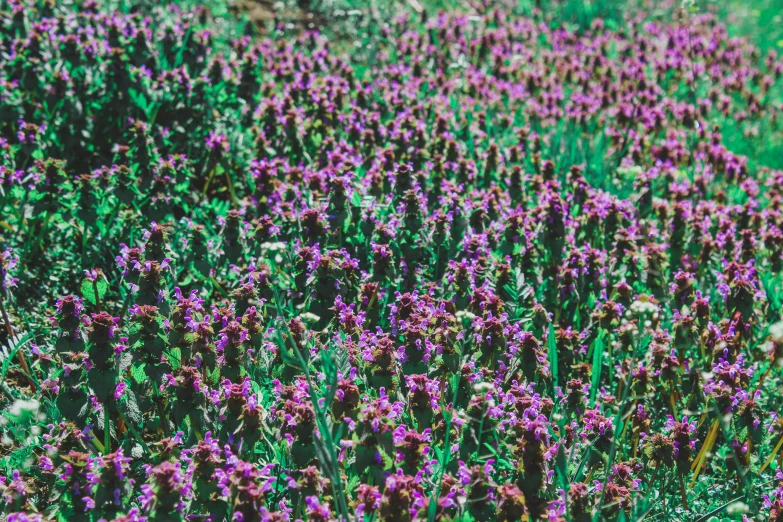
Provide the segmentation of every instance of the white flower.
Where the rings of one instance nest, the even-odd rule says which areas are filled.
[[[735,502],[730,505],[726,508],[727,512],[730,516],[747,513],[751,510],[748,505],[742,502]]]
[[[495,391],[495,388],[493,384],[488,382],[482,382],[474,384],[474,391],[477,393],[485,393]]]
[[[636,300],[630,305],[630,309],[633,313],[638,315],[645,314],[652,314],[658,311],[658,306],[653,303],[649,301],[640,300]]]
[[[301,313],[300,318],[303,322],[313,324],[313,323],[317,323],[321,318],[317,315],[310,312],[306,312],[302,314]]]
[[[274,251],[278,251],[285,250],[286,244],[282,242],[265,242],[260,244],[262,250]]]
[[[780,321],[771,325],[769,328],[769,334],[772,341],[777,344],[783,343],[783,321]]]
[[[28,400],[24,400],[20,399],[15,401],[9,408],[9,414],[15,417],[20,417],[25,412],[29,412],[34,413],[38,411],[39,406],[39,402],[34,399]]]
[[[461,320],[466,318],[472,321],[476,318],[476,315],[468,311],[462,310],[459,311],[455,313],[456,317]]]

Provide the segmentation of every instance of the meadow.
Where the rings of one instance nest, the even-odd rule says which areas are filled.
[[[109,0],[0,0],[0,520],[10,522],[549,521],[783,522],[783,42],[783,6],[776,0],[713,2],[442,0],[253,2]]]

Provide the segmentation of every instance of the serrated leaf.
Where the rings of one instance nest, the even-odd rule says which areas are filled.
[[[79,394],[66,393],[62,393],[57,396],[56,402],[59,412],[67,419],[74,421],[78,421],[82,419],[86,416],[88,409],[88,399],[86,393],[80,390]]]
[[[117,376],[115,370],[110,370],[104,372],[94,368],[88,373],[88,382],[98,400],[102,403],[105,403],[114,393],[116,388]]]
[[[119,360],[119,369],[120,373],[124,372],[125,370],[129,368],[133,360],[133,356],[130,352],[126,351],[120,355]]]
[[[171,373],[171,368],[169,364],[163,362],[156,365],[149,366],[145,368],[145,373],[156,385],[160,385],[164,381],[165,375]]]
[[[178,348],[172,348],[168,353],[166,358],[170,365],[172,370],[176,370],[180,368],[181,364],[180,362],[181,358],[181,350]]]
[[[394,464],[394,460],[389,455],[382,447],[378,447],[378,451],[381,455],[384,471],[392,469]]]
[[[103,300],[108,290],[109,286],[105,279],[101,278],[94,282],[87,278],[85,278],[81,285],[81,292],[84,299],[92,305],[96,305],[99,300]],[[96,288],[97,290],[97,300],[96,297]]]
[[[146,112],[148,104],[146,97],[141,93],[133,89],[129,89],[128,92],[132,102],[140,108]]]
[[[125,395],[122,400],[118,405],[118,408],[127,422],[138,426],[142,421],[142,415],[136,400],[135,394],[126,391]]]
[[[132,365],[130,371],[131,375],[136,382],[140,384],[147,380],[147,376],[145,372],[145,363],[136,364]]]
[[[133,444],[131,447],[130,453],[131,457],[135,459],[139,459],[143,457],[144,455],[144,450],[142,446],[138,444]]]

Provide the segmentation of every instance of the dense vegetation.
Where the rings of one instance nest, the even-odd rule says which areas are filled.
[[[742,519],[783,521],[783,422],[777,413],[783,405],[783,62],[774,50],[731,35],[720,14],[698,6],[617,11],[565,2],[550,11],[491,2],[439,9],[409,1],[385,21],[369,15],[333,33],[279,19],[263,35],[224,9],[135,3],[0,0],[0,495],[0,519],[81,521],[484,520],[612,521]],[[362,33],[355,45],[343,35]]]

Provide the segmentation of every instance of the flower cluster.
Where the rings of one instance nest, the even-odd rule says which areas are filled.
[[[781,466],[780,367],[783,360],[783,174],[780,151],[783,60],[731,35],[717,14],[669,5],[624,16],[569,20],[512,2],[472,2],[468,11],[405,8],[368,33],[373,60],[328,31],[276,21],[263,36],[206,8],[126,3],[0,0],[0,339],[3,366],[0,516],[8,520],[233,521],[595,520],[688,519],[722,505],[697,505],[717,492],[730,500],[741,492],[750,509],[783,521],[783,492],[753,497]]]

